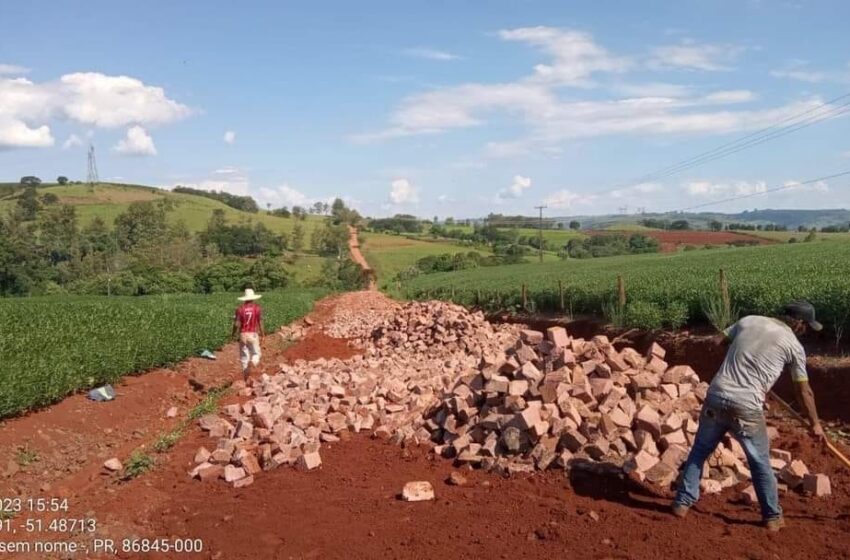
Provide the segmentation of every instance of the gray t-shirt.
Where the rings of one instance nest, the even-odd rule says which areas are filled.
[[[760,316],[746,316],[723,332],[732,342],[723,363],[710,385],[709,394],[724,397],[747,408],[761,410],[767,393],[778,379],[785,367],[789,365],[793,381],[808,381],[805,351],[790,327],[778,320]]]

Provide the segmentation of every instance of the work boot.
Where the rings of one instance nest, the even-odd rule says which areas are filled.
[[[784,519],[783,517],[774,518],[768,519],[764,521],[764,526],[768,531],[773,532],[777,532],[785,526]]]
[[[673,515],[679,518],[683,518],[686,517],[689,511],[689,506],[677,503],[674,503],[671,508],[671,511]]]

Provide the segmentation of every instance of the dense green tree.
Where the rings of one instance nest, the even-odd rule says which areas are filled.
[[[19,214],[19,218],[24,221],[28,221],[35,220],[38,212],[42,206],[38,198],[37,190],[31,186],[24,189],[24,190],[19,197],[16,204],[16,210]]]
[[[115,219],[115,233],[119,247],[125,251],[132,251],[135,247],[145,244],[153,245],[162,242],[168,231],[167,216],[164,208],[151,202],[132,202],[127,210]]]
[[[296,222],[293,228],[291,245],[293,251],[299,252],[303,249],[304,245],[304,241],[305,233],[303,225],[299,222]]]

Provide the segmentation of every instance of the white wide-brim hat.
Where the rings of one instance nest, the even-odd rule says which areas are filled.
[[[263,295],[256,294],[253,289],[245,289],[244,295],[238,298],[236,298],[240,301],[252,301],[260,299]]]

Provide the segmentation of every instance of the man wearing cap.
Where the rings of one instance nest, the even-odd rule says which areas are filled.
[[[699,426],[689,457],[683,465],[678,492],[671,511],[678,517],[684,517],[699,498],[703,465],[728,431],[742,444],[761,509],[764,526],[771,531],[778,531],[784,524],[778,497],[777,483],[770,464],[770,449],[763,410],[766,396],[785,368],[790,369],[798,400],[809,419],[813,435],[820,440],[825,436],[818,417],[813,394],[808,382],[805,352],[797,337],[808,328],[818,331],[823,327],[815,319],[815,310],[809,302],[799,301],[786,305],[780,318],[749,316],[743,318],[722,333],[721,341],[732,341],[723,363],[711,383],[702,409]]]
[[[260,342],[264,334],[262,318],[262,308],[255,302],[263,296],[255,293],[252,288],[246,288],[243,296],[237,299],[243,303],[236,310],[233,324],[232,337],[239,340],[240,346],[240,359],[244,381],[248,380],[251,368],[259,365],[261,354],[261,347]]]

